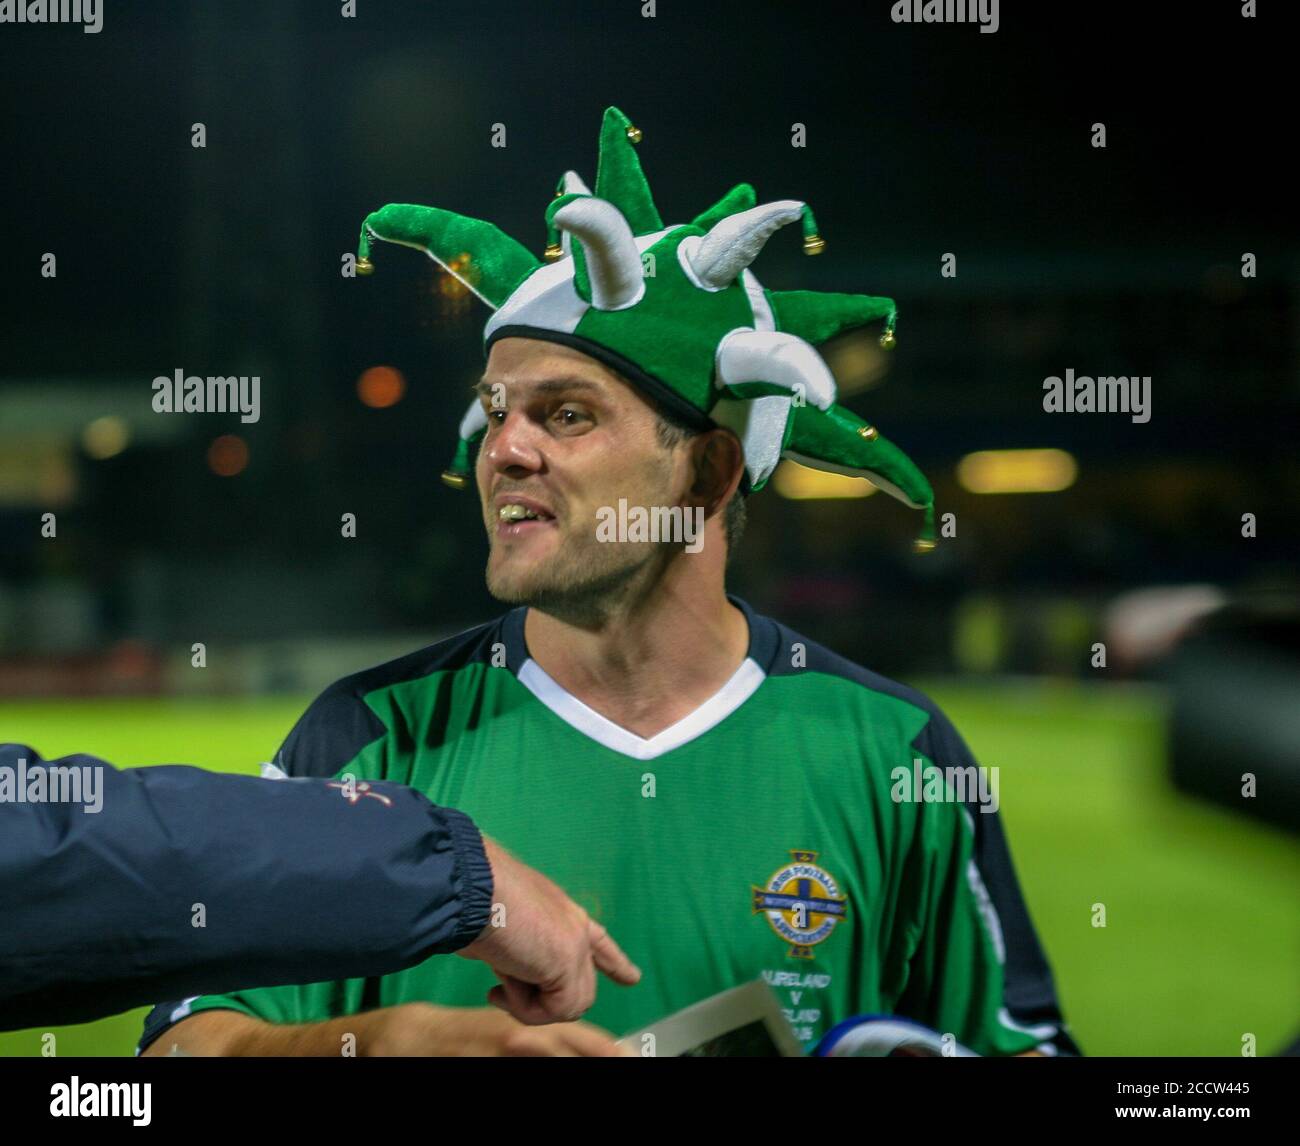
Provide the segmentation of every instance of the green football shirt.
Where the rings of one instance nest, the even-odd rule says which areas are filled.
[[[727,988],[761,977],[772,986],[800,1041],[810,1050],[835,1023],[862,1014],[899,1014],[924,1024],[983,1054],[1078,1052],[1062,1022],[1051,976],[1024,905],[995,809],[948,784],[929,784],[941,768],[974,769],[969,751],[943,714],[923,695],[864,670],[731,598],[747,617],[751,639],[746,659],[720,691],[689,716],[648,740],[615,725],[560,687],[529,656],[524,637],[525,609],[331,686],[307,709],[276,757],[284,773],[401,782],[471,816],[480,829],[560,885],[609,931],[644,973],[634,988],[602,981],[587,1020],[621,1036]],[[205,1009],[228,1008],[277,1023],[310,1022],[418,1000],[459,1007],[482,1006],[496,979],[482,962],[439,955],[399,973],[376,978],[257,989],[160,1005],[146,1023],[144,1046],[175,1021]]]

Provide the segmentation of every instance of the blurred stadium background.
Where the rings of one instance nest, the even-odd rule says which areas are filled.
[[[1268,31],[1232,7],[1192,27],[1178,58],[1122,4],[1096,4],[1063,25],[1004,4],[1000,32],[890,24],[887,5],[710,3],[646,18],[609,4],[366,5],[349,21],[331,4],[196,3],[111,5],[99,36],[50,26],[0,40],[7,104],[0,144],[12,163],[0,195],[14,229],[0,368],[0,739],[30,744],[47,757],[88,751],[122,765],[180,762],[253,773],[316,692],[334,679],[491,617],[476,499],[439,484],[469,385],[478,377],[483,308],[428,260],[381,251],[380,274],[359,283],[338,274],[366,212],[388,201],[433,202],[484,217],[543,247],[542,212],[565,168],[593,181],[600,110],[615,102],[646,132],[640,153],[665,219],[687,219],[741,179],[766,198],[807,198],[829,245],[814,261],[777,235],[754,268],[766,286],[886,293],[900,302],[899,348],[888,356],[865,334],[826,348],[843,395],[918,460],[959,533],[925,558],[909,553],[913,515],[888,499],[790,467],[752,507],[731,590],[863,664],[930,690],[1001,782],[1002,808],[1019,872],[1079,1041],[1089,1054],[1238,1054],[1245,1033],[1276,1054],[1300,1033],[1300,675],[1296,511],[1300,501],[1300,254],[1272,127],[1243,110],[1277,105],[1285,72],[1266,67]],[[1042,381],[1065,372],[1152,376],[1152,420],[1043,413]],[[185,374],[261,376],[262,419],[153,413],[151,379]],[[129,1054],[143,1011],[59,1032],[59,1054]],[[40,1054],[40,1031],[0,1035],[0,1054]],[[809,147],[789,147],[791,123],[808,124]],[[1243,772],[1259,776],[1260,796],[1240,798]],[[57,278],[38,276],[42,253],[58,255]],[[1088,145],[1096,121],[1109,127],[1105,151]],[[507,125],[507,148],[487,144],[494,122]],[[190,148],[192,123],[206,124],[207,148]],[[957,255],[957,277],[939,276],[944,253]],[[190,666],[194,642],[207,646],[207,668]],[[46,512],[57,514],[57,539],[40,536]],[[1107,904],[1107,928],[1090,925],[1095,902]],[[359,519],[356,539],[339,535],[347,512]]]

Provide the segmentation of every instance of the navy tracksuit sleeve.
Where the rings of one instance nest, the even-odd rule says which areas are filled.
[[[488,923],[493,881],[479,833],[469,818],[401,785],[376,781],[353,790],[319,779],[262,780],[171,764],[120,771],[91,756],[77,755],[46,763],[23,745],[0,745],[0,982],[0,1030],[84,1021],[166,998],[258,987],[388,974],[470,943]],[[72,800],[74,770],[81,770],[79,798]],[[44,802],[17,802],[24,795],[48,793]],[[61,785],[61,802],[47,799]]]

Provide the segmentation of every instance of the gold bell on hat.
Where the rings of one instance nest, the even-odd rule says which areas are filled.
[[[641,129],[629,124],[626,129],[626,134],[631,143],[635,144],[639,144],[644,136]]]
[[[355,266],[355,271],[357,275],[364,276],[372,274],[375,268],[373,262],[367,257],[361,257],[356,259]]]
[[[548,244],[543,253],[544,260],[548,262],[552,262],[562,258],[564,254],[562,245],[557,242]],[[553,199],[561,198],[565,193],[561,187],[557,187]]]
[[[441,479],[445,484],[454,489],[461,490],[465,489],[467,484],[467,476],[448,470],[444,470],[441,475]]]
[[[883,349],[890,350],[894,349],[896,345],[896,338],[894,333],[891,329],[880,336],[879,344]]]
[[[868,440],[876,440],[879,436],[879,432],[873,425],[864,425],[858,429],[859,435]]]
[[[938,542],[932,539],[918,538],[913,541],[913,551],[919,554],[929,553],[936,549]]]
[[[803,241],[803,252],[807,255],[816,255],[822,253],[825,248],[825,241],[817,234],[806,235]]]

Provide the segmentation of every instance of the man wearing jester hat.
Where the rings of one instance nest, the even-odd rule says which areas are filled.
[[[484,332],[487,363],[444,480],[478,487],[489,541],[488,588],[513,608],[501,618],[408,656],[336,682],[301,717],[276,759],[287,773],[401,781],[467,813],[491,836],[558,883],[618,940],[644,974],[636,986],[603,986],[585,1023],[556,1023],[532,1050],[608,1054],[618,1037],[719,992],[761,977],[775,990],[798,1038],[810,1051],[837,1022],[861,1014],[896,1014],[926,1025],[981,1054],[1076,1053],[1013,869],[995,802],[953,783],[980,772],[962,739],[930,699],[844,659],[726,594],[725,572],[746,497],[762,489],[781,458],[871,481],[924,514],[918,547],[934,545],[931,487],[909,459],[865,421],[837,404],[834,378],[814,346],[842,331],[883,319],[882,344],[893,345],[895,304],[885,297],[764,289],[751,269],[766,241],[797,220],[810,254],[823,245],[808,205],[790,199],[757,205],[753,187],[741,183],[687,225],[664,225],[636,156],[641,134],[617,107],[604,112],[594,193],[570,170],[544,213],[550,239],[541,259],[490,223],[431,206],[387,205],[363,224],[356,269],[369,274],[375,240],[423,249],[493,309]],[[469,960],[433,959],[391,977],[245,991],[159,1006],[144,1037],[200,1053],[338,1053],[338,1031],[354,1032],[360,1053],[501,1053],[520,1048],[522,1025],[483,1002],[511,1000],[513,1014],[528,1014],[528,988]],[[702,543],[601,532],[602,512],[621,503],[703,522]]]

